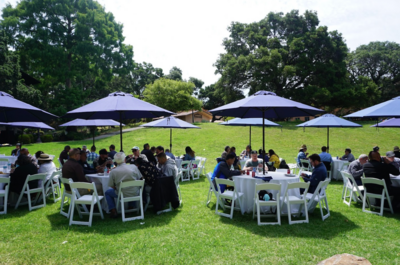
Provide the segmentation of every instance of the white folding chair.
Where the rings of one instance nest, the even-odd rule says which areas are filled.
[[[300,170],[303,170],[312,171],[312,167],[310,161],[307,159],[300,159],[301,165]],[[309,166],[305,166],[306,163]]]
[[[182,203],[182,197],[180,188],[179,181],[181,177],[181,175],[179,175],[183,173],[179,172],[179,171],[178,169],[178,173],[175,179],[175,183],[176,187],[179,197],[179,202],[180,204],[179,203],[180,207]]]
[[[214,173],[210,172],[206,175],[208,181],[209,181],[210,186],[207,198],[207,202],[206,205],[208,206],[209,202],[210,203],[212,196],[212,194],[214,194],[216,198],[218,198],[218,192],[219,191],[216,191],[212,181],[211,182],[212,174]],[[224,203],[217,199],[218,200],[217,201],[224,210],[225,208]]]
[[[298,163],[297,158],[297,157],[294,158],[295,162],[295,166],[293,168],[293,172],[295,175],[296,170],[300,170],[301,169],[301,165]]]
[[[73,183],[73,181],[72,179],[62,178],[62,177],[59,179],[64,186],[63,192],[62,194],[60,210],[60,214],[68,218],[70,217],[71,210],[72,192],[71,190],[71,193],[66,192],[65,184],[69,185],[69,183]],[[88,214],[89,212],[86,206],[87,205],[78,205],[78,207],[81,207],[81,211],[83,211],[87,213]],[[68,202],[69,200],[69,203],[68,212],[64,212],[63,209],[65,203]],[[75,190],[76,194],[78,197],[79,198],[81,197],[78,190]],[[65,198],[67,198],[67,201],[65,201]]]
[[[199,179],[200,174],[200,170],[199,166],[201,162],[200,161],[202,160],[197,159],[192,161],[190,162],[192,162],[190,168],[190,172],[191,170],[190,175],[191,175],[193,180],[198,179]],[[194,176],[197,175],[197,177]]]
[[[1,157],[3,156],[4,158],[5,154],[0,154],[0,158]]]
[[[320,181],[318,186],[313,194],[309,193],[306,194],[306,198],[308,202],[307,208],[308,207],[308,212],[312,213],[316,207],[317,203],[319,206],[321,214],[322,221],[323,221],[330,216],[330,213],[327,199],[326,190],[327,187],[330,181],[331,180],[327,179],[324,181]],[[328,212],[325,216],[323,213],[323,208],[324,209]]]
[[[282,199],[282,204],[286,202],[287,206],[289,224],[305,223],[309,222],[307,206],[306,194],[307,194],[310,183],[308,181],[307,183],[303,182],[299,182],[295,183],[289,183],[286,190],[284,197]],[[294,189],[299,189],[301,188],[305,189],[303,195],[300,195],[300,198],[296,196],[289,195],[289,190]],[[292,221],[292,214],[296,214],[297,216],[301,216],[302,210],[303,205],[304,205],[305,219],[303,220]],[[291,210],[291,205],[294,204],[301,204],[297,213],[292,213]]]
[[[280,197],[281,193],[281,184],[264,183],[260,184],[256,184],[255,187],[254,205],[253,208],[253,220],[255,216],[255,212],[257,212],[257,217],[258,225],[277,225],[275,224],[281,225],[281,213],[280,215],[281,209]],[[258,192],[262,190],[273,190],[277,191],[277,193],[276,200],[272,201],[273,200],[265,201],[259,200]],[[261,206],[277,207],[276,215],[272,214],[261,214]],[[277,222],[261,222],[261,217],[275,217],[277,218]]]
[[[88,225],[90,228],[92,224],[93,215],[100,215],[103,220],[104,218],[100,202],[103,198],[103,196],[98,196],[97,190],[94,182],[90,183],[80,182],[69,182],[72,192],[72,196],[70,212],[70,218],[69,225],[75,224],[80,225]],[[74,208],[76,208],[78,212],[80,218],[82,218],[82,214],[88,214],[81,211],[79,205],[90,205],[89,220],[88,222],[80,221],[73,221],[74,212]],[[77,189],[84,189],[93,190],[92,195],[84,195],[78,198]],[[94,213],[94,206],[97,205],[100,213]]]
[[[365,187],[361,186],[358,186],[355,180],[351,174],[346,171],[341,171],[344,183],[342,194],[343,203],[344,203],[349,206],[351,205],[351,201],[354,200],[355,202],[359,202],[362,203],[363,201],[363,195],[361,191],[363,191]],[[361,199],[357,198],[359,196]],[[349,192],[349,195],[346,193]],[[346,200],[349,199],[349,201]]]
[[[348,165],[349,167],[350,162],[344,162],[342,165],[341,169],[339,170],[342,171],[347,171],[348,169]]]
[[[7,214],[7,210],[8,196],[9,190],[10,178],[8,177],[6,178],[0,177],[0,183],[4,183],[6,186],[4,190],[0,190],[0,197],[4,197],[3,206],[3,211],[0,211],[0,214]],[[1,208],[1,204],[0,206]]]
[[[54,171],[51,176],[47,182],[45,187],[45,191],[46,197],[52,194],[54,202],[60,201],[61,197],[60,180],[62,171]],[[56,196],[57,193],[57,198]]]
[[[180,164],[179,172],[182,173],[181,176],[181,181],[190,181],[191,161],[182,161],[181,166]]]
[[[393,214],[393,210],[390,198],[385,181],[385,180],[381,179],[371,178],[361,178],[364,188],[363,206],[362,209],[363,212],[376,214],[382,216],[383,216],[383,210],[389,210]],[[381,194],[369,193],[366,184],[371,185],[377,185],[382,186],[382,192]],[[380,199],[381,203],[380,207],[378,206],[372,206],[370,201],[369,200],[370,212],[365,209],[367,204],[366,199],[370,200],[369,198]],[[389,208],[384,208],[384,201],[387,200],[388,202]],[[372,208],[376,208],[381,210],[378,212],[372,211]]]
[[[215,178],[215,179],[217,186],[218,191],[217,196],[217,201],[220,201],[224,204],[223,198],[224,199],[228,199],[232,201],[231,206],[227,205],[224,205],[224,208],[229,208],[231,209],[230,214],[227,214],[218,212],[218,207],[219,203],[216,204],[216,208],[215,213],[221,216],[227,217],[231,219],[233,218],[233,213],[234,209],[242,211],[242,202],[241,200],[243,196],[243,193],[237,192],[236,188],[235,187],[234,181],[228,180],[227,179]],[[225,189],[223,194],[221,192],[219,184],[223,185],[227,185],[232,186],[234,190],[232,191]],[[239,204],[239,208],[235,207],[235,201],[238,200]]]
[[[122,220],[123,222],[127,221],[131,221],[140,219],[144,219],[143,203],[142,198],[144,184],[144,180],[131,180],[133,181],[129,181],[121,182],[119,188],[117,203],[117,212],[119,209],[119,205],[121,205],[121,210]],[[125,198],[123,189],[125,188],[129,188],[130,187],[139,187],[139,195],[130,197],[126,197]],[[125,210],[125,202],[139,202],[139,206],[137,204],[135,209],[130,209]],[[127,218],[124,213],[135,212],[139,213],[140,210],[140,214],[139,216],[131,217]]]
[[[43,196],[45,193],[44,186],[44,182],[46,178],[47,173],[41,173],[43,174],[28,175],[24,184],[17,202],[15,206],[16,210],[20,204],[21,201],[24,194],[27,196],[28,201],[29,211],[31,211],[35,209],[41,208],[46,206],[46,201],[45,196]],[[39,180],[38,185],[42,186],[34,189],[30,189],[29,184],[28,182],[33,181],[35,180]],[[36,206],[32,206],[31,198],[31,194],[36,194],[36,198],[34,203],[35,205]],[[43,204],[37,205],[39,198],[43,199]]]
[[[59,163],[59,169],[61,172],[61,170],[63,166],[61,163],[60,159],[59,158],[57,159]]]
[[[208,159],[204,157],[202,158],[201,158],[200,173],[200,175],[203,175],[204,173],[205,171],[206,173],[205,164],[207,160]]]

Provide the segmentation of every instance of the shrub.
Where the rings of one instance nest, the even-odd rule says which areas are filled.
[[[37,137],[36,140],[33,134],[26,134],[28,135],[30,139],[30,143],[32,143],[36,142]]]
[[[31,143],[31,139],[29,135],[25,134],[21,135],[18,138],[18,142],[22,143],[23,144],[29,144]]]
[[[42,142],[52,142],[53,140],[53,136],[50,134],[46,134],[45,136],[44,134],[41,138]]]

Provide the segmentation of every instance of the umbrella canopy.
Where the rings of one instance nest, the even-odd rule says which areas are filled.
[[[258,91],[257,93],[244,99],[233,102],[209,111],[214,115],[227,116],[231,116],[243,118],[263,118],[263,122],[265,118],[273,118],[282,119],[291,117],[308,116],[314,116],[323,112],[324,111],[298,102],[277,96],[275,93],[267,91]],[[263,161],[265,156],[265,128],[263,125]],[[263,166],[263,174],[265,172]]]
[[[10,126],[15,127],[32,128],[44,129],[53,130],[55,129],[42,122],[11,122],[9,123],[0,123],[0,125]]]
[[[180,119],[172,116],[161,119],[140,126],[145,127],[168,128],[170,128],[170,152],[172,152],[172,129],[200,129],[200,127],[195,126]]]
[[[251,147],[251,126],[263,126],[263,123],[265,127],[266,126],[270,127],[271,126],[282,126],[278,124],[270,121],[266,119],[263,120],[262,118],[243,118],[245,119],[238,118],[234,118],[236,119],[228,120],[230,121],[220,123],[220,125],[231,126],[249,126],[249,144]]]
[[[80,119],[76,119],[58,126],[63,127],[70,127],[74,126],[79,127],[94,127],[113,126],[125,126],[125,125],[116,121],[110,119],[106,120],[88,120]],[[93,146],[95,146],[95,134],[94,136],[95,131],[93,129]]]
[[[356,112],[345,116],[347,118],[368,118],[389,117],[400,117],[400,96],[399,96],[387,101],[370,107]]]
[[[383,121],[378,124],[376,124],[369,127],[382,127],[391,128],[400,127],[400,118],[393,118],[391,119],[390,119]]]
[[[174,114],[174,113],[133,97],[131,94],[122,92],[115,92],[108,95],[108,97],[103,98],[76,109],[68,112],[64,117],[65,118],[101,119],[112,119],[120,121],[120,136],[121,152],[122,150],[122,120],[125,119],[148,118],[154,118],[162,116],[168,116]]]
[[[57,116],[47,112],[28,104],[16,99],[12,96],[7,93],[0,91],[0,122],[7,122],[5,123],[14,122],[45,122],[55,118],[57,118]]]
[[[299,127],[312,127],[327,128],[327,149],[329,153],[329,128],[332,127],[362,127],[362,125],[357,124],[331,114],[326,114],[319,117],[317,118],[298,125],[296,126]]]

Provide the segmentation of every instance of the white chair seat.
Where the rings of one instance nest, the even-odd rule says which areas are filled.
[[[244,194],[240,192],[237,192],[237,196],[233,191],[227,190],[225,191],[223,192],[225,193],[220,194],[220,197],[227,197],[231,198],[235,200],[238,198],[242,197]]]
[[[0,190],[0,194],[5,194],[7,192],[4,190]]]
[[[305,200],[302,198],[300,198],[296,196],[291,196],[291,195],[285,198],[287,199],[285,201],[289,200],[291,202],[296,202],[301,203]],[[283,198],[280,199],[283,200]]]
[[[90,204],[92,203],[92,195],[83,195],[83,196],[75,200],[76,202]],[[99,201],[104,197],[102,196],[98,196]],[[97,200],[95,196],[94,201],[94,203],[97,203]]]

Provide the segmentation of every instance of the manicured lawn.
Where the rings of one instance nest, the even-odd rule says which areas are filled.
[[[150,210],[145,213],[145,220],[122,223],[121,219],[113,220],[106,216],[105,220],[95,217],[91,228],[78,226],[69,227],[67,219],[59,214],[60,203],[54,203],[50,200],[45,208],[29,212],[26,205],[17,210],[10,209],[8,214],[0,217],[0,263],[34,263],[38,264],[81,263],[132,263],[175,264],[184,263],[207,264],[214,263],[312,264],[339,253],[348,253],[365,257],[375,264],[400,264],[400,214],[393,215],[385,212],[384,217],[362,213],[360,205],[353,204],[349,207],[342,203],[340,198],[342,190],[341,183],[333,181],[328,188],[328,198],[332,216],[323,222],[318,209],[310,216],[310,224],[288,225],[287,217],[283,217],[281,226],[257,226],[257,222],[248,213],[243,216],[236,211],[233,220],[215,215],[215,196],[208,207],[205,204],[209,184],[203,176],[200,180],[182,183],[181,188],[184,202],[182,207],[173,212],[157,216]],[[207,157],[207,173],[212,170],[225,145],[235,145],[239,153],[248,142],[248,128],[236,127],[226,127],[213,124],[201,124],[202,130],[173,130],[173,153],[183,154],[186,145],[191,146],[197,155]],[[399,131],[395,129],[382,129],[368,128],[373,123],[364,123],[365,127],[357,129],[331,129],[331,152],[334,156],[341,155],[346,147],[352,148],[354,155],[366,153],[378,144],[382,151],[392,150],[394,145],[400,145]],[[274,128],[266,128],[266,137],[267,149],[271,148],[291,164],[301,144],[307,144],[311,153],[319,153],[320,147],[326,144],[326,129],[297,129],[293,123],[285,124],[283,130]],[[124,135],[124,150],[128,151],[134,145],[142,146],[144,144],[169,146],[169,129],[142,129]],[[90,146],[90,141],[37,144],[26,146],[32,154],[39,150],[58,156],[64,145],[79,146],[86,144]],[[95,142],[97,147],[107,147],[113,143],[119,148],[119,137],[115,136]],[[260,128],[253,128],[253,146],[258,149],[262,142]],[[12,148],[1,148],[0,153],[10,154]]]

